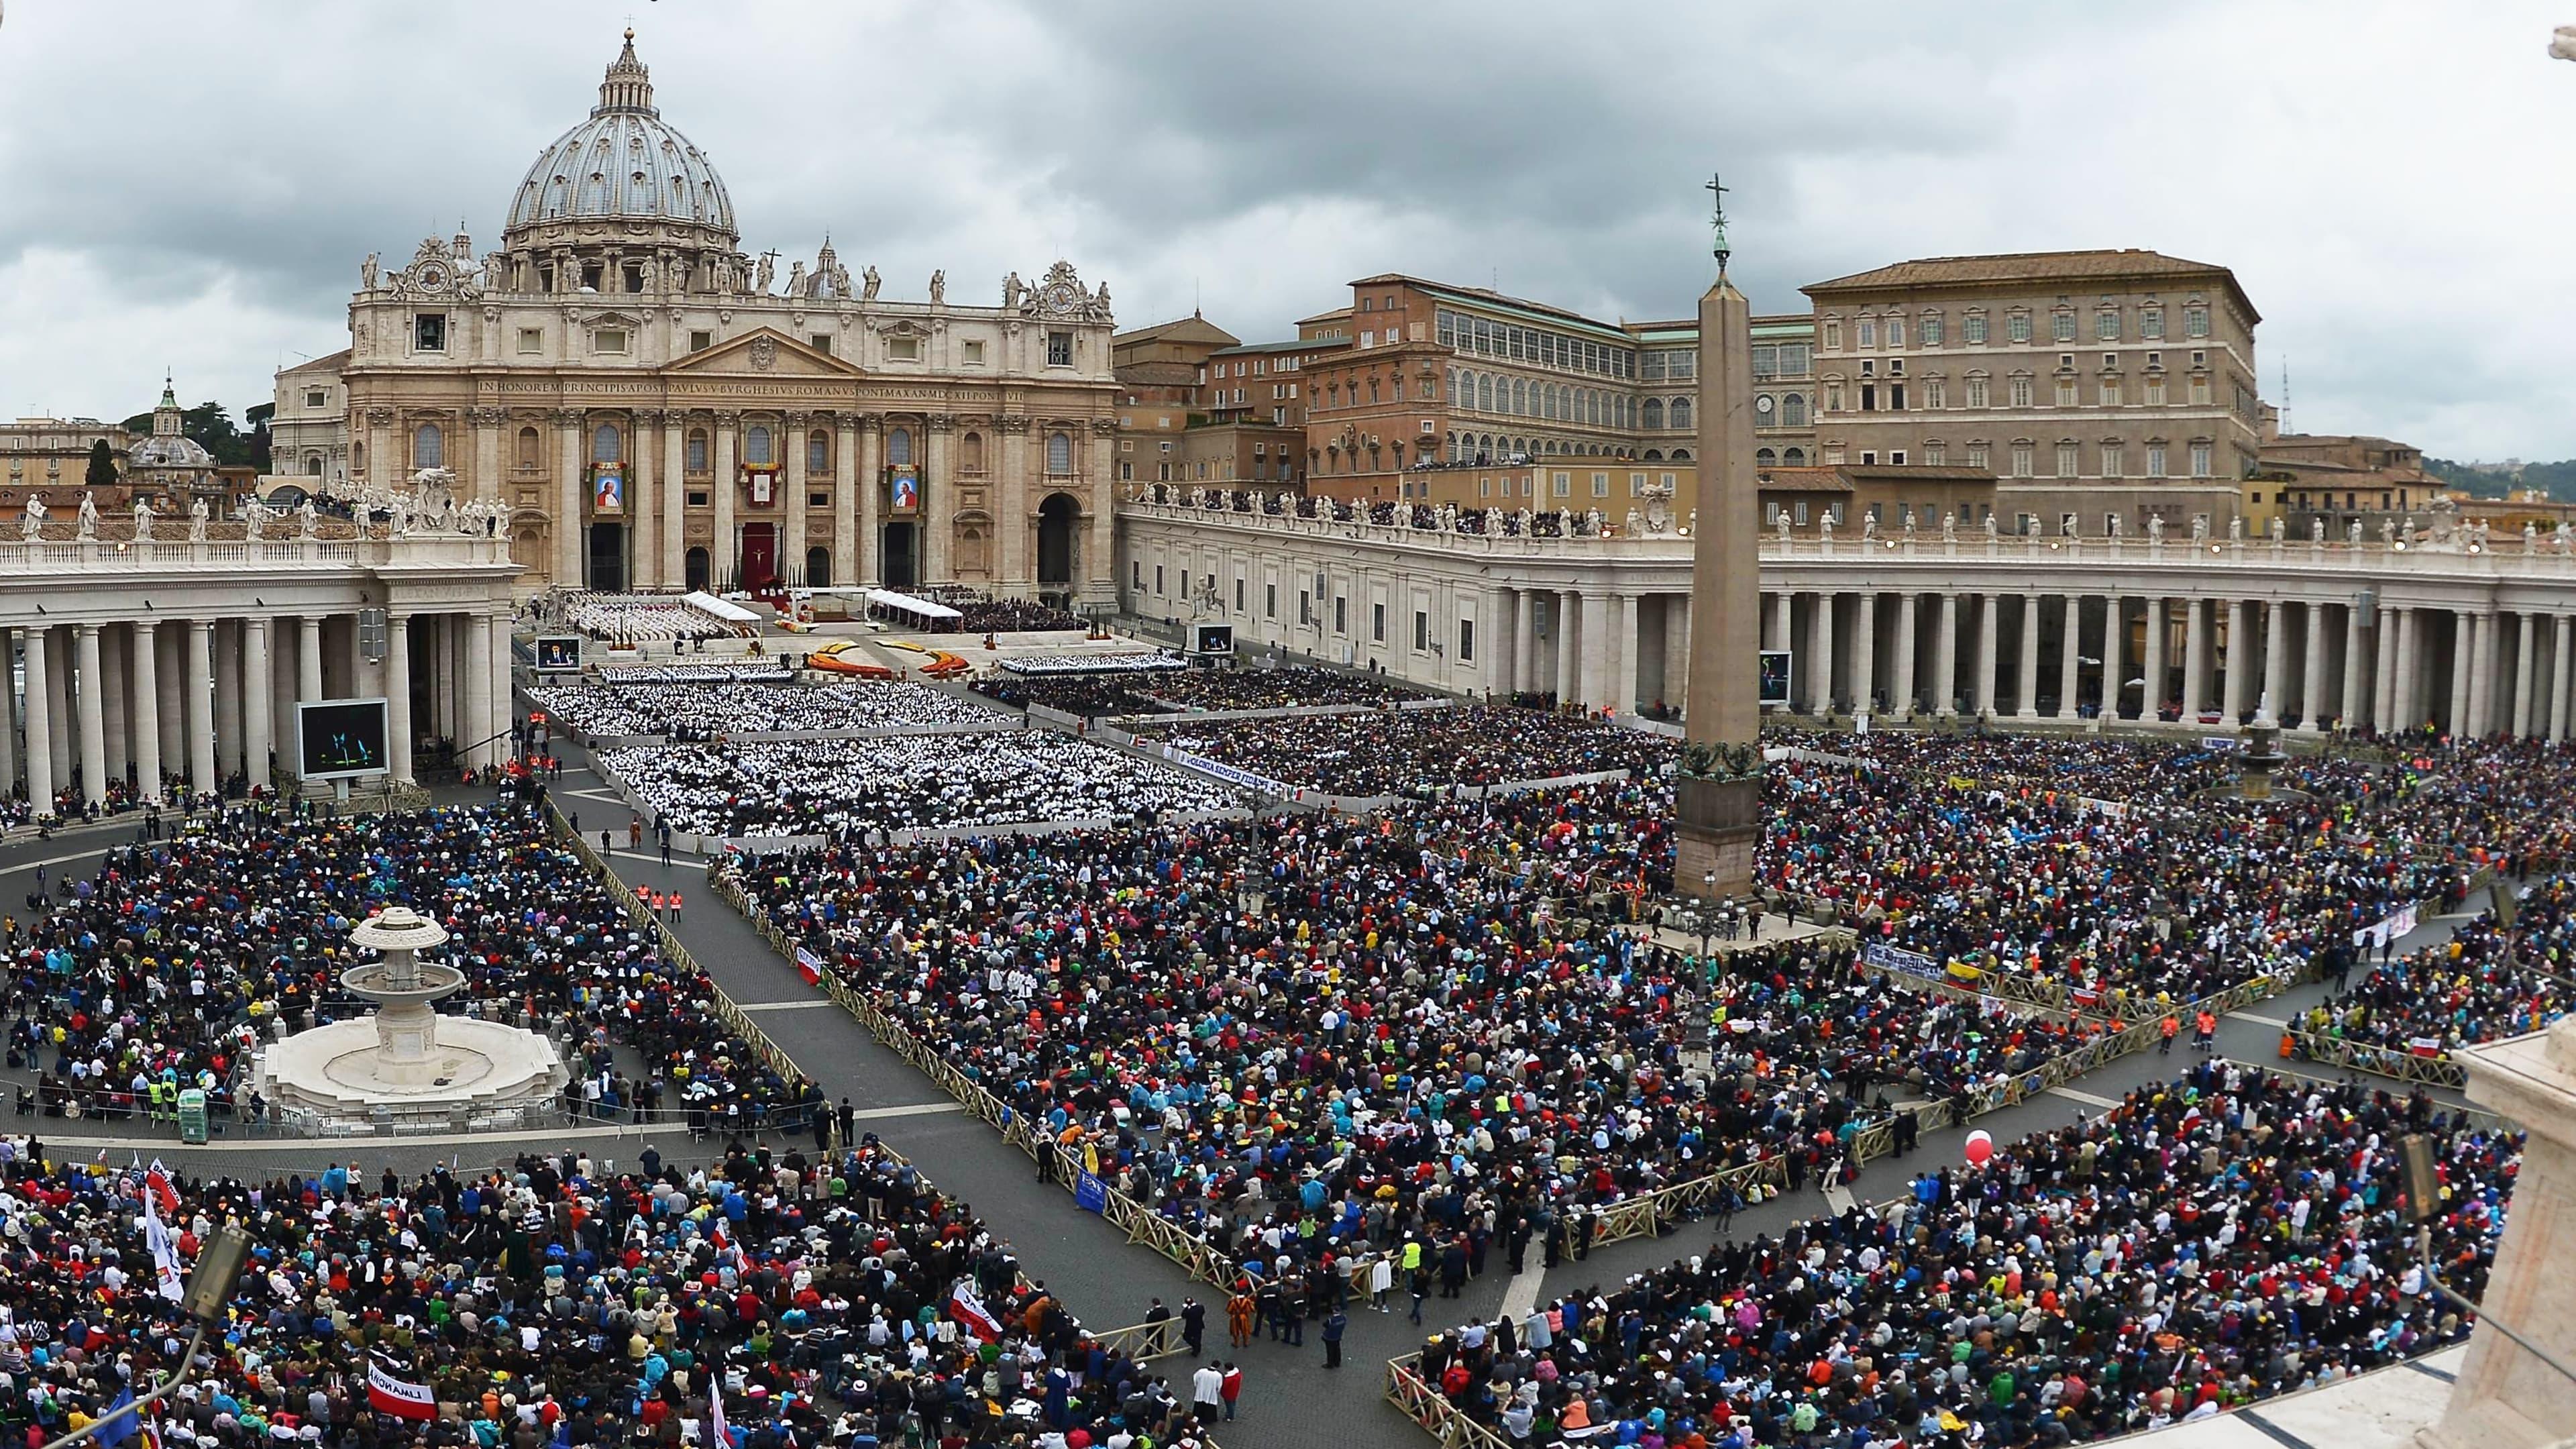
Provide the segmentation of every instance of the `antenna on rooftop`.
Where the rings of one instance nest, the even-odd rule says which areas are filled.
[[[2288,365],[2285,353],[2281,361],[2281,384],[2279,418],[2279,431],[2286,436],[2294,431],[2291,422],[2291,397]]]

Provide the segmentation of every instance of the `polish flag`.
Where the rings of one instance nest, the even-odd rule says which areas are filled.
[[[813,986],[820,984],[823,962],[808,948],[799,946],[795,954],[796,965],[806,985]]]
[[[2408,1047],[2411,1054],[2420,1057],[2436,1057],[2443,1054],[2439,1039],[2419,1036],[2408,1039]]]
[[[948,1305],[951,1314],[980,1340],[987,1343],[996,1342],[1002,1335],[1002,1325],[986,1308],[969,1279],[960,1279],[952,1289]]]
[[[156,1159],[145,1176],[146,1192],[157,1206],[159,1213],[166,1217],[175,1216],[180,1206],[180,1200],[162,1163]]]
[[[425,1385],[408,1382],[397,1377],[381,1362],[370,1359],[367,1386],[369,1406],[375,1411],[408,1420],[428,1421],[437,1417],[433,1392]]]

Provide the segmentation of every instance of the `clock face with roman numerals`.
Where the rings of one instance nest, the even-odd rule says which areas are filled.
[[[1046,287],[1042,295],[1045,308],[1054,313],[1068,313],[1075,309],[1079,293],[1071,283],[1060,281]]]

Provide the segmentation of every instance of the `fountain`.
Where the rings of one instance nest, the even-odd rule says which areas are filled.
[[[455,966],[418,959],[450,939],[441,925],[397,904],[366,920],[349,934],[352,945],[377,950],[381,959],[354,964],[340,979],[347,992],[378,1004],[372,1016],[315,1027],[274,1042],[257,1060],[254,1080],[284,1114],[304,1115],[347,1130],[434,1130],[537,1121],[569,1077],[552,1043],[536,1032],[468,1016],[440,1016],[433,1004],[464,989],[465,974]]]
[[[2246,727],[2243,746],[2240,752],[2238,790],[2242,798],[2250,800],[2270,800],[2274,794],[2273,775],[2288,759],[2279,746],[2280,726],[2272,715],[2266,701],[2258,710],[2254,720]]]

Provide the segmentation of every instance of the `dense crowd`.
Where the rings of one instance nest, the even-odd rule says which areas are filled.
[[[736,637],[751,632],[749,627],[728,622],[668,596],[574,593],[554,602],[548,618],[593,638],[631,647]]]
[[[1424,692],[1396,682],[1384,675],[1302,666],[1287,666],[1267,669],[1244,667],[1194,670],[1157,679],[1147,686],[1153,694],[1183,709],[1213,711],[1279,709],[1332,705],[1388,706],[1395,703],[1429,698]]]
[[[2532,883],[2508,928],[2490,911],[2460,925],[2449,941],[2419,949],[2370,973],[2303,1015],[2296,1025],[2315,1036],[2403,1050],[2428,1056],[2547,1027],[2576,1004],[2576,878],[2561,874]]]
[[[952,602],[961,615],[960,629],[974,633],[1059,631],[1086,631],[1088,622],[1067,610],[1033,599],[998,599],[984,598]]]
[[[705,741],[729,733],[827,732],[999,722],[993,711],[916,681],[844,681],[808,687],[783,684],[715,684],[569,685],[530,689],[529,700],[556,724],[598,738],[661,736],[684,741]]]
[[[695,659],[685,663],[674,661],[652,664],[602,666],[595,671],[597,678],[608,685],[747,683],[784,683],[790,676],[795,663],[793,655],[755,655],[747,658]]]
[[[1074,653],[1012,656],[999,661],[999,667],[1009,673],[1033,677],[1045,676],[1093,674],[1140,674],[1183,670],[1189,666],[1176,655],[1162,652],[1078,652]]]
[[[1168,714],[1178,711],[1150,694],[1153,685],[1180,675],[1157,675],[1152,682],[1142,682],[1133,673],[1024,676],[1003,674],[980,678],[967,685],[970,690],[1007,708],[1024,711],[1034,706],[1092,719],[1110,716]]]
[[[761,916],[1068,1148],[1092,1150],[1118,1187],[1239,1259],[1319,1287],[1364,1248],[1455,1249],[1461,1277],[1497,1242],[1585,1247],[1584,1213],[1732,1166],[1774,1158],[1792,1187],[1849,1174],[1855,1134],[1889,1114],[1881,1095],[1940,1096],[1995,1085],[2066,1049],[2084,1031],[1870,979],[1847,950],[1801,940],[1746,949],[1710,973],[1632,930],[1569,928],[1576,909],[1626,919],[1626,903],[1669,888],[1669,791],[1617,782],[1494,800],[1407,805],[1383,820],[1325,815],[890,848],[863,845],[739,859],[723,868]],[[1696,1013],[1715,1022],[1705,1071],[1684,1070],[1682,1027]]]
[[[223,1449],[281,1445],[682,1448],[729,1428],[746,1449],[988,1444],[1192,1445],[1193,1406],[1148,1366],[1099,1346],[984,1223],[871,1138],[830,1156],[734,1149],[710,1167],[679,1167],[648,1146],[633,1169],[613,1173],[579,1153],[521,1157],[491,1171],[369,1176],[356,1162],[259,1182],[46,1162],[39,1142],[0,1139],[0,1427],[13,1443],[42,1444],[87,1423],[176,1364],[188,1327],[159,1292],[148,1214],[167,1228],[172,1266],[183,1275],[220,1224],[239,1223],[255,1246],[211,1348],[150,1416],[158,1444]],[[370,1403],[369,1370],[427,1391],[423,1415],[398,1417]]]
[[[173,839],[114,848],[93,874],[50,881],[35,910],[0,927],[7,1063],[45,1116],[146,1114],[189,1087],[207,1091],[216,1111],[252,1112],[248,1057],[282,1023],[289,1030],[368,1009],[340,992],[338,977],[356,961],[346,936],[368,915],[398,902],[435,919],[452,934],[444,958],[467,973],[471,999],[507,1004],[549,1025],[595,1061],[631,1064],[593,1079],[620,1105],[718,1124],[797,1121],[821,1098],[809,1083],[780,1080],[720,1024],[705,978],[677,970],[531,813],[499,806],[337,819],[298,819],[261,810],[187,823]]]
[[[888,831],[939,830],[1029,823],[1126,819],[1140,812],[1191,814],[1227,810],[1240,804],[1240,792],[1170,767],[1049,730],[884,737],[849,742],[740,742],[602,751],[596,761],[603,772],[631,792],[648,816],[679,831],[706,836],[821,836],[850,840]]]
[[[1464,705],[1443,709],[1202,721],[1156,722],[1139,731],[1139,744],[1162,743],[1287,785],[1347,796],[1419,796],[1448,790],[1616,771],[1641,775],[1659,772],[1679,756],[1674,739],[1573,715],[1504,706]]]
[[[2469,1325],[2431,1278],[2474,1300],[2482,1294],[2520,1157],[2520,1138],[2437,1111],[2432,1103],[2210,1062],[2172,1083],[2138,1090],[2103,1116],[2001,1148],[1985,1169],[1924,1174],[1889,1208],[1814,1219],[1781,1236],[1731,1241],[1614,1287],[1559,1291],[1526,1316],[1438,1335],[1418,1365],[1426,1382],[1510,1444],[1586,1440],[1674,1445],[2057,1445],[2161,1427],[2343,1377],[2458,1341]],[[2414,1261],[2415,1224],[2400,1205],[2399,1134],[2431,1135],[2445,1192],[2431,1227],[2431,1268]]]

